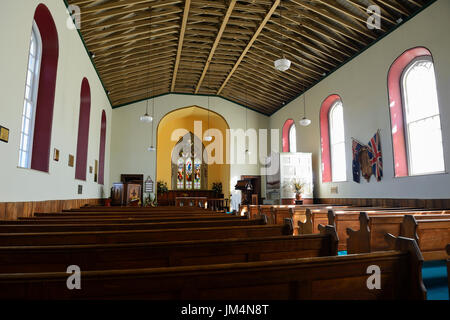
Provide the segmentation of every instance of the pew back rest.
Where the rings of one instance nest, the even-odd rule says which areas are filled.
[[[113,298],[117,299],[130,298],[163,299],[218,300],[243,299],[278,300],[305,299],[309,300],[340,299],[426,299],[426,294],[421,277],[421,268],[416,252],[403,250],[378,253],[347,256],[281,260],[273,261],[181,267],[83,272],[83,290],[68,290],[65,285],[67,278],[67,273],[15,274],[0,274],[0,284],[5,290],[0,291],[0,299],[74,299]],[[368,276],[367,269],[374,265],[379,266],[382,273],[380,290],[370,290],[367,285]],[[23,290],[26,283],[27,290]]]

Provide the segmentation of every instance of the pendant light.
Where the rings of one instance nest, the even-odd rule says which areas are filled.
[[[304,117],[299,121],[300,125],[306,127],[310,125],[311,124],[311,120],[306,117],[306,92],[304,95]]]
[[[208,93],[208,132],[210,129],[210,96]],[[210,142],[214,139],[212,137],[209,133],[204,139],[205,141]],[[208,77],[208,88],[210,87],[209,84],[209,74]]]
[[[284,53],[282,53],[282,58],[278,59],[279,60],[274,61],[274,65],[276,69],[283,72],[288,70],[289,69],[291,65],[291,61],[285,57]],[[282,26],[281,21],[282,23],[282,15],[281,0],[280,3],[280,26]],[[282,46],[283,48],[283,45]]]
[[[248,115],[247,117],[248,111],[248,107],[245,107],[245,118],[246,126],[245,137],[247,137],[248,125]],[[245,153],[249,155],[252,153],[249,150],[249,146],[247,144],[247,140],[246,143],[246,149]],[[246,88],[245,95],[245,101],[248,106],[247,92],[248,93],[247,89]]]
[[[152,124],[151,139],[151,145],[148,149],[148,151],[154,152],[155,150],[156,152],[156,148],[154,147],[153,140],[153,133],[154,127],[154,123],[152,120]],[[153,98],[152,101],[152,119],[154,116],[155,102],[155,98]]]
[[[142,116],[140,117],[140,121],[145,123],[149,123],[153,121],[153,117],[151,117],[148,113],[148,106],[149,102],[147,97],[146,109],[146,113]],[[148,76],[150,82],[151,59],[149,57],[148,70]],[[148,93],[148,97],[150,97],[151,92],[150,90],[150,86],[149,84]],[[150,16],[150,20],[149,24],[150,28],[150,33],[151,31],[151,14]],[[151,49],[151,33],[149,36],[150,47]],[[151,55],[150,48],[149,50],[149,55]]]

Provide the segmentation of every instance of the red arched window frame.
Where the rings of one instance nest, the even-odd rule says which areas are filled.
[[[394,170],[396,178],[397,177],[409,176],[408,169],[407,149],[405,137],[404,118],[403,110],[402,87],[401,83],[403,72],[412,61],[417,58],[423,56],[432,56],[430,51],[423,47],[416,47],[406,51],[396,59],[390,68],[388,76],[389,106],[391,121],[391,126],[394,160]]]
[[[78,131],[77,151],[76,158],[76,163],[75,178],[81,180],[86,180],[88,148],[89,136],[90,115],[91,103],[91,95],[89,81],[85,78],[84,78],[81,85],[80,102],[79,122]]]
[[[104,175],[105,159],[106,137],[107,121],[106,117],[106,113],[103,109],[102,114],[101,123],[100,140],[99,161],[98,183],[103,185],[104,183]]]
[[[32,154],[31,163],[31,169],[48,172],[49,168],[51,139],[55,92],[59,51],[58,35],[55,23],[49,10],[45,5],[39,4],[35,11],[34,20],[39,30],[42,41],[42,54],[35,117]]]
[[[287,119],[283,126],[282,135],[282,148],[283,152],[290,152],[290,142],[289,135],[292,125],[294,125],[294,120],[290,119]]]
[[[329,119],[329,113],[332,106],[338,101],[342,100],[339,95],[334,94],[326,98],[322,104],[320,112],[320,121],[321,143],[321,149],[322,183],[332,182],[331,156],[330,144]]]

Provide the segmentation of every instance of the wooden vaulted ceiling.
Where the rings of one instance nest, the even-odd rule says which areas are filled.
[[[288,102],[319,81],[337,67],[359,53],[388,32],[433,1],[428,0],[94,0],[67,0],[68,4],[80,6],[81,12],[81,34],[89,51],[95,55],[93,60],[114,107],[162,94],[173,92],[180,93],[218,95],[268,115],[275,112]],[[381,8],[382,30],[369,30],[366,24],[369,15],[366,10],[371,5],[377,5]],[[285,72],[275,70],[273,62],[283,54],[293,62],[291,68]]]

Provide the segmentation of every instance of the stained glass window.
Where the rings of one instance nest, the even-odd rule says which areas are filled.
[[[201,189],[201,160],[197,158],[194,163],[194,189]]]
[[[177,189],[184,189],[184,161],[181,157],[178,161],[177,180]]]
[[[192,189],[193,184],[192,179],[193,181],[193,165],[191,157],[186,159],[185,176],[185,188],[188,189]]]

